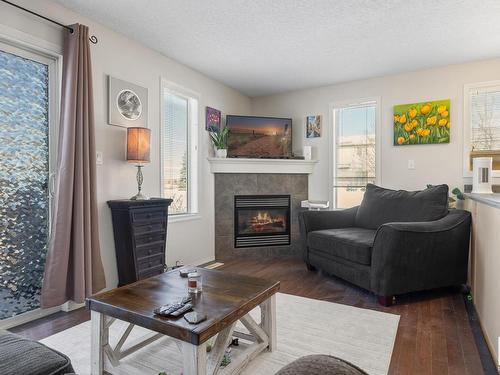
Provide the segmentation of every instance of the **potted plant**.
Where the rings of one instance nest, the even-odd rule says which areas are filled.
[[[227,156],[227,137],[229,132],[228,128],[224,128],[223,130],[220,130],[216,132],[210,132],[210,136],[213,144],[216,150],[216,157],[219,158],[226,158]]]

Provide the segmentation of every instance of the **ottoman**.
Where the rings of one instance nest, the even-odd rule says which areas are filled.
[[[0,374],[5,375],[62,375],[74,372],[69,358],[62,354],[40,343],[11,333],[6,331],[0,330]]]
[[[351,363],[335,357],[327,355],[311,355],[302,357],[287,365],[274,375],[354,375],[368,375],[367,373]]]

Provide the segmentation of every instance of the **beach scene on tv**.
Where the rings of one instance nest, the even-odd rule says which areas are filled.
[[[228,141],[228,156],[233,157],[243,157],[280,158],[291,157],[291,119],[254,117],[234,116],[227,116],[226,126],[229,130]]]

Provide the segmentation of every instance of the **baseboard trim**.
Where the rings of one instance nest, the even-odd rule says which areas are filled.
[[[61,306],[61,311],[68,312],[81,308],[85,306],[85,303],[77,303],[73,301],[69,300],[71,301],[68,301],[62,305]]]
[[[464,303],[468,316],[470,325],[483,368],[485,374],[496,374],[500,373],[500,369],[496,364],[495,352],[493,348],[493,343],[490,342],[489,338],[485,333],[478,314],[475,308],[473,301],[468,299],[469,294],[464,294]]]

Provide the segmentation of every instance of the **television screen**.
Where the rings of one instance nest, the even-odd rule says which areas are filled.
[[[258,117],[246,116],[226,115],[226,126],[229,130],[228,139],[228,157],[235,157],[262,158],[288,158],[292,156],[292,132],[291,134],[292,119],[288,118]]]

